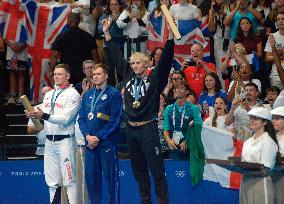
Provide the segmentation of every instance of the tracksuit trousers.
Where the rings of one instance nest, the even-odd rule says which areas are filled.
[[[155,189],[159,204],[165,204],[169,203],[168,198],[168,190],[163,161],[159,135],[158,129],[158,125],[157,121],[153,121],[144,125],[135,127],[128,125],[128,146],[129,150],[132,169],[135,178],[139,186],[141,199],[141,204],[148,204],[152,203],[151,198],[151,186],[150,184],[149,169],[154,178]]]
[[[107,200],[109,204],[118,204],[120,200],[120,196],[119,173],[117,153],[117,149],[115,145],[107,141],[101,141],[97,147],[93,149],[86,147],[85,154],[85,178],[87,186],[89,204],[102,204],[102,174],[106,177],[108,196]]]

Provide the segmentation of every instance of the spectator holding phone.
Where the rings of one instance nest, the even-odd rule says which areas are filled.
[[[191,50],[191,54],[192,58],[188,61],[185,61],[184,66],[184,72],[186,80],[189,86],[195,93],[198,98],[199,96],[202,91],[202,90],[204,83],[204,79],[206,75],[210,72],[216,72],[216,68],[214,64],[212,63],[208,63],[203,61],[203,46],[200,44],[196,43],[192,45]]]
[[[258,91],[261,92],[261,82],[257,79],[253,79],[252,77],[252,73],[251,66],[247,63],[246,62],[239,67],[233,71],[234,79],[230,84],[229,86],[228,93],[227,97],[228,101],[232,102],[233,100],[234,99],[243,98],[245,94],[245,85],[249,83],[253,83],[257,85]]]
[[[224,1],[226,0],[213,0],[211,4],[211,7],[209,11],[209,16],[208,29],[210,32],[214,32],[214,53],[216,65],[218,76],[220,76],[221,72],[220,70],[222,62],[221,60],[228,48],[230,35],[230,27],[224,25],[224,21],[227,15],[230,11],[229,9],[229,5]]]
[[[231,108],[225,119],[225,126],[228,126],[234,123],[235,133],[236,139],[240,141],[244,141],[251,137],[252,137],[253,133],[251,128],[249,126],[249,117],[247,114],[247,112],[254,108],[261,106],[257,102],[260,93],[256,84],[252,82],[249,83],[247,83],[244,87],[245,92],[241,99],[239,98],[233,101]]]
[[[147,33],[147,27],[149,23],[149,14],[146,9],[145,6],[144,1],[140,0],[131,0],[130,4],[121,14],[118,18],[116,22],[119,28],[123,29],[123,34],[132,39],[132,41],[142,35],[148,34]],[[146,52],[146,42],[142,42],[144,43],[140,43],[140,52]],[[131,43],[131,53],[134,53],[136,50],[136,44]],[[126,46],[125,44],[125,48],[126,50]]]

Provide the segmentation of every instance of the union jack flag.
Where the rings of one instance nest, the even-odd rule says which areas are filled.
[[[164,16],[163,15],[156,18],[155,19],[154,14],[151,14],[150,17],[150,24],[148,32],[147,49],[147,50],[151,52],[157,47],[164,47],[165,44],[167,40],[169,32],[168,28],[167,23]]]
[[[174,60],[173,67],[177,70],[181,68],[183,62],[190,57],[191,51],[191,47],[195,42],[200,43],[204,48],[207,44],[207,43],[204,38],[203,35],[201,28],[201,24],[198,20],[194,19],[190,20],[178,20],[176,21],[178,29],[182,37],[180,40],[175,40],[174,55]]]
[[[26,8],[25,17],[27,30],[28,40],[27,44],[28,48],[30,71],[30,97],[32,101],[39,102],[40,90],[43,86],[47,85],[51,86],[48,75],[49,64],[51,53],[51,46],[57,36],[66,29],[67,20],[68,16],[71,11],[69,6],[65,4],[44,5],[39,3],[34,0],[31,0],[26,3]]]
[[[15,41],[16,42],[25,43],[27,39],[27,38],[24,21],[24,5],[26,2],[26,0],[2,0],[0,3],[0,31],[2,36],[7,40]]]

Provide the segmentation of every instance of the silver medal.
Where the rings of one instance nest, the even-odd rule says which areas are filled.
[[[89,113],[88,114],[88,119],[91,120],[94,118],[94,114],[91,112]]]

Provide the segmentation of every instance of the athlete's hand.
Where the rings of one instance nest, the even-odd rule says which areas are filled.
[[[87,142],[88,140],[88,145],[87,146],[91,149],[93,149],[98,145],[99,141],[98,137],[94,136],[88,135],[86,137]]]
[[[167,143],[169,148],[172,150],[177,150],[177,144],[171,139],[166,140]]]
[[[181,143],[180,148],[181,146],[181,151],[185,153],[187,149],[186,142],[187,141],[185,141]]]
[[[28,112],[27,110],[24,111],[26,116],[26,117],[31,118],[32,117],[37,119],[41,119],[44,113],[41,108],[40,109],[38,106],[37,111]]]

